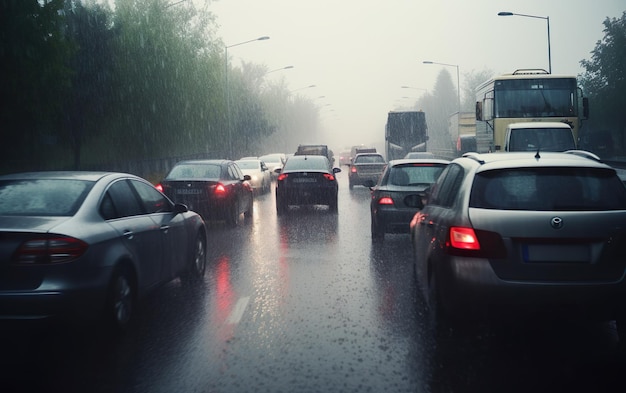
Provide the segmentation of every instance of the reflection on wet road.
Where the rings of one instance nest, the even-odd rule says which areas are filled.
[[[347,188],[347,171],[340,173],[339,214],[333,215],[325,208],[295,208],[283,217],[276,217],[273,193],[256,198],[253,221],[231,228],[218,224],[210,225],[209,263],[204,288],[194,292],[174,281],[142,302],[142,311],[126,336],[115,340],[89,328],[12,329],[2,336],[1,386],[27,391],[49,390],[106,392],[406,392],[599,391],[624,388],[622,375],[626,362],[618,355],[615,333],[608,324],[517,325],[500,329],[475,328],[463,335],[437,344],[426,326],[423,306],[416,290],[411,263],[412,252],[408,235],[388,235],[382,244],[373,246],[370,239],[369,190],[363,187]]]

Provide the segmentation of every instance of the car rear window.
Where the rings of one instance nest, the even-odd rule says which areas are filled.
[[[219,179],[221,172],[221,166],[213,164],[182,164],[174,166],[167,177],[167,179]]]
[[[12,180],[0,181],[0,215],[25,216],[70,216],[74,215],[83,202],[95,182],[89,181],[70,179],[29,179],[27,180]]]
[[[303,170],[323,170],[327,171],[329,169],[329,165],[328,161],[325,157],[321,156],[306,156],[305,158],[301,159],[296,158],[288,159],[284,167],[284,171]]]
[[[614,171],[600,168],[558,168],[542,167],[487,171],[478,173],[473,182],[470,199],[470,207],[509,210],[564,211],[581,211],[626,210],[626,189],[621,183]]]
[[[391,168],[389,176],[389,183],[400,186],[423,185],[427,185],[435,183],[439,176],[445,168],[447,164],[411,164],[397,165]]]
[[[366,163],[385,163],[385,162],[384,158],[380,155],[357,155],[354,162],[355,163],[361,164]]]

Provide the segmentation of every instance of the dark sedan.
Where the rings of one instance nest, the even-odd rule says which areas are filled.
[[[0,176],[0,319],[27,320],[71,319],[104,320],[108,326],[116,330],[126,327],[134,313],[137,300],[150,290],[177,277],[192,282],[200,282],[205,271],[207,238],[202,218],[183,205],[175,204],[145,180],[129,174],[97,172],[36,172]]]
[[[178,162],[161,183],[157,187],[163,191],[173,201],[186,204],[188,208],[199,213],[206,221],[217,220],[224,220],[229,224],[235,226],[239,221],[239,217],[243,213],[246,219],[251,219],[253,211],[253,190],[249,182],[251,179],[249,175],[244,175],[236,163],[231,160],[192,160]]]
[[[332,167],[327,157],[319,155],[290,156],[282,170],[277,170],[279,174],[276,185],[276,208],[279,215],[285,213],[291,205],[328,205],[331,212],[337,212],[338,185],[335,174],[342,170],[338,168],[328,169]]]
[[[415,214],[423,205],[422,200],[425,196],[425,192],[437,179],[440,174],[447,165],[449,161],[438,159],[400,159],[389,162],[378,183],[372,190],[370,206],[371,218],[371,235],[373,241],[379,241],[384,239],[385,233],[409,233],[411,220]],[[371,182],[366,185],[372,186]]]

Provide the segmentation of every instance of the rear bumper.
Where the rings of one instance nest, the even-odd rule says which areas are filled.
[[[373,214],[379,228],[386,233],[410,233],[410,223],[418,210],[406,210],[390,209],[382,207],[379,207]]]

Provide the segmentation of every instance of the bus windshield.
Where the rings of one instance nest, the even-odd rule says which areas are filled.
[[[546,117],[568,117],[577,116],[577,107],[576,82],[575,78],[533,79],[499,80],[494,84],[495,118],[503,118]]]

